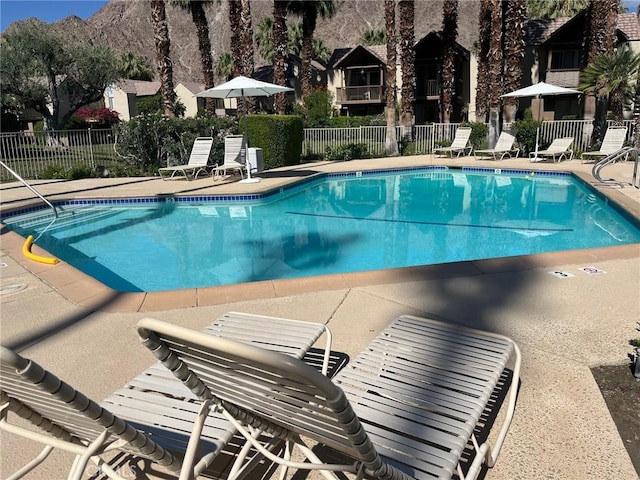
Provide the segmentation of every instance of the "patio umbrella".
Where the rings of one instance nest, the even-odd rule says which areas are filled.
[[[533,97],[539,99],[545,96],[552,96],[568,94],[580,94],[583,92],[576,90],[550,84],[543,82],[538,83],[503,95],[500,97]],[[534,158],[530,159],[533,161],[538,161],[539,139],[540,127],[539,124],[536,133],[536,141]],[[539,102],[538,107],[538,120],[541,116],[541,106],[542,102]]]
[[[219,98],[262,97],[267,97],[278,93],[295,91],[291,88],[287,87],[265,82],[242,76],[239,76],[229,81],[199,93],[194,96],[198,97]],[[242,183],[255,183],[260,181],[260,179],[251,177],[251,169],[249,165],[247,169],[248,174],[246,179],[239,181]],[[245,155],[245,162],[247,160]]]

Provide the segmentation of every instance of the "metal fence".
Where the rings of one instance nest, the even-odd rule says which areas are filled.
[[[99,169],[99,167],[111,167],[122,160],[114,150],[114,133],[109,129],[91,130],[49,131],[35,132],[0,133],[0,159],[25,179],[52,178],[59,172],[68,172],[74,169]],[[303,155],[308,158],[323,158],[327,152],[327,148],[336,148],[354,143],[362,143],[366,145],[368,154],[375,157],[384,155],[386,131],[386,126],[364,126],[352,128],[313,128],[304,130]],[[540,147],[545,147],[555,138],[570,136],[574,138],[574,151],[588,151],[593,126],[591,120],[562,120],[542,123],[540,131]],[[452,140],[459,125],[454,123],[444,124],[435,123],[424,125],[416,125],[411,130],[411,148],[409,152],[415,154],[427,154],[433,152],[434,148]],[[627,128],[627,141],[633,140],[634,122],[630,119],[623,123]],[[404,131],[403,127],[396,127],[396,134],[399,144],[403,145]],[[14,179],[4,169],[0,169],[0,180],[5,181]],[[509,125],[502,127],[508,129]]]
[[[304,129],[303,155],[310,157],[321,157],[325,155],[327,147],[334,148],[354,143],[367,143],[368,153],[373,156],[384,156],[386,126],[349,128],[324,128]],[[563,137],[574,137],[573,147],[574,151],[585,151],[589,149],[593,127],[592,120],[560,120],[561,121],[543,121],[540,128],[539,141],[541,147],[548,145],[556,138]],[[412,128],[412,146],[411,153],[418,154],[431,154],[436,147],[453,140],[456,130],[461,125],[456,123],[435,123],[424,125],[417,125]],[[634,124],[633,120],[626,120],[622,122],[627,128],[627,142],[633,139]],[[402,143],[403,133],[402,127],[397,127],[396,134],[398,141]],[[507,130],[511,129],[512,125],[506,124],[502,127]],[[613,125],[614,121],[608,121],[608,125]]]
[[[71,171],[75,169],[95,169],[102,166],[107,167],[111,166],[118,161],[118,157],[113,149],[114,137],[111,129],[26,132],[4,133],[0,134],[0,159],[22,177],[26,179],[35,179],[44,177],[55,178],[58,173]],[[14,179],[5,169],[0,169],[0,178],[3,181]]]

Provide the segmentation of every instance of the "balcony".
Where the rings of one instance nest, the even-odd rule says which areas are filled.
[[[341,87],[336,89],[337,98],[336,101],[340,104],[355,104],[378,103],[382,103],[383,99],[382,95],[383,91],[383,86],[358,86],[356,87]]]
[[[416,98],[420,98],[439,97],[441,88],[439,80],[433,79],[429,80],[418,80],[416,84]]]
[[[545,82],[555,85],[568,88],[575,88],[579,85],[580,81],[580,70],[576,69],[565,69],[561,70],[547,70]]]

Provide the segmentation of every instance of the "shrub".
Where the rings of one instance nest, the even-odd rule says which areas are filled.
[[[116,147],[118,153],[140,172],[148,174],[156,174],[159,167],[166,166],[168,162],[172,164],[182,164],[187,162],[194,141],[196,137],[210,136],[214,137],[211,156],[211,163],[222,161],[224,149],[224,136],[240,132],[235,118],[229,117],[202,117],[183,119],[169,118],[157,113],[152,115],[142,115],[134,118],[127,122],[122,122],[115,127],[118,140]]]
[[[246,129],[249,146],[263,149],[264,169],[270,169],[279,167],[299,164],[302,151],[303,131],[303,122],[301,117],[297,115],[250,115],[242,118],[242,130]]]
[[[328,146],[326,148],[326,159],[334,161],[347,161],[347,160],[364,158],[368,157],[368,151],[367,144],[363,143],[348,143],[350,144],[345,144],[334,147]]]
[[[525,155],[532,151],[535,149],[537,130],[541,123],[525,116],[525,119],[516,121],[513,126],[516,133],[515,135],[518,143]]]
[[[92,168],[86,165],[76,165],[70,169],[66,177],[72,180],[75,180],[85,178],[90,178],[94,176],[94,172]]]
[[[303,98],[303,105],[296,105],[293,112],[303,118],[304,128],[318,128],[327,127],[333,112],[332,107],[332,95],[325,89],[315,89]]]
[[[45,169],[39,176],[39,178],[44,179],[67,179],[67,174],[66,170],[62,167],[58,165],[48,165]]]
[[[474,149],[479,149],[486,148],[487,144],[488,127],[485,123],[477,122],[465,122],[460,125],[466,127],[471,127],[472,130],[469,142],[472,145]]]

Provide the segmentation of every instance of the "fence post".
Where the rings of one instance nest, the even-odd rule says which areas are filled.
[[[95,170],[96,165],[95,165],[93,148],[91,127],[88,128],[89,144],[89,148],[91,165],[94,170]]]

